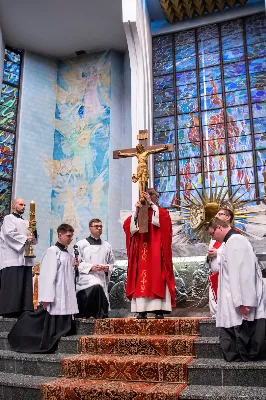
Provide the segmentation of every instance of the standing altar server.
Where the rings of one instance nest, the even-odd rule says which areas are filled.
[[[38,298],[39,303],[42,303],[43,308],[34,312],[25,312],[14,325],[8,337],[9,343],[14,351],[30,353],[47,353],[55,351],[60,337],[71,332],[73,314],[78,313],[78,309],[75,290],[74,277],[74,267],[78,266],[78,261],[67,251],[67,247],[73,239],[74,230],[69,224],[62,224],[57,228],[58,238],[58,242],[46,250],[41,260],[39,281]]]
[[[220,342],[224,356],[227,361],[245,361],[263,359],[266,357],[265,329],[266,307],[266,292],[261,271],[251,245],[247,238],[239,234],[223,221],[215,217],[209,224],[208,229],[213,239],[223,242],[220,263],[218,286],[218,297],[216,321],[216,326],[221,328],[220,333]]]
[[[37,244],[37,231],[34,232],[34,236],[28,231],[29,221],[23,219],[22,214],[23,216],[26,206],[23,198],[18,198],[13,201],[12,205],[13,213],[5,216],[0,234],[0,315],[7,317],[18,317],[24,311],[29,310],[33,310],[33,296],[32,273],[32,268],[34,264],[34,258],[25,258],[25,251],[29,243]],[[35,220],[30,222],[34,228],[36,225]]]

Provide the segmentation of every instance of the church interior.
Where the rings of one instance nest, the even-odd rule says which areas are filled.
[[[33,250],[35,255],[34,279],[38,280],[38,268],[43,252],[56,241],[58,224],[67,223],[73,227],[75,241],[85,238],[88,233],[88,223],[93,218],[100,218],[103,226],[103,237],[112,245],[116,262],[108,287],[111,318],[77,322],[77,335],[61,338],[56,354],[25,354],[12,352],[8,347],[7,333],[15,322],[0,317],[0,399],[42,400],[108,399],[143,400],[266,399],[265,361],[229,364],[223,360],[218,338],[219,333],[209,312],[209,271],[206,259],[210,238],[206,233],[206,226],[217,213],[223,202],[228,202],[235,216],[235,228],[249,239],[259,260],[262,276],[266,277],[266,24],[264,0],[99,0],[95,2],[83,0],[0,1],[0,225],[11,210],[12,199],[23,198],[26,204],[25,218],[29,218],[30,202],[34,201],[39,240]],[[126,241],[122,224],[133,211],[139,196],[139,187],[132,177],[139,168],[136,157],[119,157],[124,152],[135,151],[140,142],[149,149],[160,149],[166,146],[166,150],[149,156],[147,163],[149,172],[148,183],[159,194],[159,206],[168,210],[171,217],[173,234],[172,247],[176,296],[176,305],[169,318],[140,320],[130,318],[130,303],[125,292],[127,264]]]

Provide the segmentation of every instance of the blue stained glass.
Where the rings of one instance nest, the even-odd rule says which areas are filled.
[[[230,64],[224,66],[224,76],[225,78],[229,78],[237,76],[246,74],[246,71],[245,62],[240,62],[236,63]]]
[[[228,180],[226,171],[218,170],[220,171],[205,172],[205,186],[206,188],[210,188],[211,185],[213,189],[216,185],[217,183],[218,187],[225,186],[227,187],[228,185]],[[219,193],[219,189],[217,189],[217,193]]]
[[[187,31],[183,31],[175,34],[175,42],[176,46],[181,45],[186,45],[187,43],[191,43],[195,41],[195,31],[193,30],[189,30]]]
[[[221,108],[223,105],[222,98],[222,94],[214,94],[216,95],[201,97],[201,110],[206,110],[210,109]]]
[[[253,73],[255,74],[250,74],[250,86],[251,88],[258,87],[262,87],[266,86],[266,71],[260,71],[262,72]]]
[[[176,152],[174,151],[172,152],[168,152],[155,154],[154,156],[154,160],[157,161],[165,161],[172,160],[176,159]]]
[[[176,175],[176,162],[174,161],[165,161],[161,162],[155,162],[154,165],[154,173],[156,177],[167,176],[172,175]]]
[[[221,154],[226,153],[226,149],[225,140],[223,139],[219,139],[217,140],[213,140],[203,141],[203,154],[206,155],[210,155]]]
[[[198,50],[199,54],[204,54],[211,52],[219,52],[219,39],[217,38],[213,38],[215,39],[203,40],[198,42]]]
[[[175,131],[173,130],[171,131],[161,131],[155,132],[153,138],[154,136],[154,143],[157,144],[175,143]]]
[[[266,132],[266,117],[263,118],[255,119],[254,118],[253,123],[254,129],[254,133],[262,133]]]
[[[161,36],[153,37],[153,48],[155,49],[159,49],[163,47],[171,46],[172,44],[172,36],[170,35],[163,35],[165,36]]]
[[[155,119],[154,122],[154,130],[155,132],[159,131],[170,130],[174,130],[175,128],[175,126],[174,117],[167,117],[165,118]]]
[[[177,46],[175,49],[175,54],[176,59],[180,59],[189,57],[197,55],[196,54],[196,52],[195,43],[186,43],[188,44],[184,44],[181,46]]]
[[[199,196],[196,190],[180,190],[180,199],[184,201],[186,201],[186,198],[190,198],[191,199],[195,198],[199,199]],[[199,191],[201,195],[202,193],[202,189],[200,188],[197,190]]]
[[[200,68],[204,68],[220,64],[220,53],[204,53],[206,54],[199,55],[199,66]]]
[[[225,90],[225,92],[229,92],[244,89],[246,89],[247,85],[246,80],[246,75],[239,75],[241,76],[237,76],[230,78],[228,78],[224,80]]]
[[[200,158],[194,158],[190,159],[184,159],[179,161],[179,173],[184,175],[186,174],[197,173],[201,172],[201,162]]]
[[[241,151],[252,150],[252,142],[250,134],[249,136],[237,136],[228,138],[229,152],[233,153],[234,152]]]
[[[3,145],[10,147],[14,146],[15,136],[15,135],[8,132],[0,131],[0,146],[4,146]]]
[[[196,69],[196,60],[194,56],[193,57],[189,57],[181,59],[177,59],[176,62],[176,71],[181,71],[192,70]]]
[[[260,183],[259,186],[259,195],[260,199],[262,199],[263,201],[265,192],[264,187],[264,183]]]
[[[207,125],[223,123],[224,121],[224,113],[223,109],[218,109],[220,110],[214,110],[206,111],[202,112],[202,125]]]
[[[264,182],[264,176],[265,166],[259,166],[261,167],[257,167],[258,181],[260,182]]]
[[[0,180],[0,218],[2,219],[5,215],[9,214],[9,207],[11,199],[11,193],[12,183],[7,181]]]
[[[253,116],[253,118],[257,118],[264,117],[266,116],[266,103],[254,103],[256,104],[252,104]]]
[[[221,73],[220,66],[215,66],[217,67],[204,68],[200,70],[200,82],[208,81],[212,80],[214,81],[220,79],[221,79]]]
[[[186,113],[196,111],[198,111],[198,99],[196,98],[185,98],[187,99],[177,101],[177,112],[180,113]]]
[[[235,107],[227,108],[226,112],[227,110],[228,121],[233,122],[231,121],[236,121],[244,119],[249,119],[249,110],[248,106],[241,106],[239,107]]]
[[[226,137],[225,136],[225,131],[224,124],[218,124],[216,125],[203,126],[202,128],[203,138],[205,140],[215,140]]]
[[[172,60],[173,56],[172,50],[172,46],[166,46],[168,47],[163,47],[155,50],[153,47],[153,61],[156,62],[163,62],[167,60]]]
[[[265,149],[266,147],[266,134],[264,131],[263,133],[257,134],[254,135],[255,139],[255,148],[258,149]]]
[[[17,54],[10,50],[6,49],[5,50],[5,60],[4,65],[3,80],[13,84],[18,85],[19,83],[20,69],[21,55]]]
[[[174,115],[174,103],[172,102],[167,102],[169,103],[164,103],[154,104],[154,113],[153,113],[155,118],[158,117],[160,117],[168,115]]]
[[[209,81],[205,81],[200,83],[200,94],[201,96],[206,95],[210,95],[220,93],[222,93],[222,89],[221,80],[212,80],[210,79]]]
[[[160,192],[171,191],[176,191],[176,176],[171,176],[167,177],[155,178],[155,190]]]
[[[266,31],[265,29],[259,32],[258,30],[256,33],[254,31],[254,35],[247,35],[247,44],[249,45],[254,44],[260,42],[266,41]]]
[[[251,89],[251,96],[252,102],[256,102],[265,101],[266,99],[266,85],[265,87],[257,88],[255,88]]]
[[[179,144],[178,151],[179,149],[179,158],[188,158],[199,157],[200,155],[200,142],[190,142],[192,143],[183,144]]]
[[[241,19],[236,19],[238,20],[233,20],[223,23],[221,28],[221,32],[222,36],[225,36],[234,34],[234,35],[238,33],[238,32],[242,32],[243,28],[243,24]]]
[[[202,188],[202,178],[201,174],[187,174],[185,175],[179,175],[180,189],[185,189],[189,190],[194,188],[192,187],[201,188]]]
[[[218,25],[207,25],[198,28],[198,40],[206,40],[216,38],[214,37],[219,37]]]
[[[240,200],[252,200],[256,198],[255,191],[255,186],[254,184],[250,184],[246,183],[248,184],[242,186],[237,193],[237,197],[239,197],[242,193],[243,195]],[[232,186],[232,190],[233,192],[238,189],[239,185],[235,186]]]
[[[159,206],[163,208],[170,208],[173,200],[176,194],[175,192],[165,192],[160,194],[158,202]]]
[[[244,49],[238,48],[233,48],[235,49],[231,49],[225,50],[223,52],[223,62],[226,63],[234,62],[243,60],[244,58]]]
[[[15,110],[12,108],[1,105],[0,108],[0,128],[4,130],[6,129],[8,130],[15,131],[16,127],[16,110]]]
[[[258,150],[260,151],[256,151],[257,166],[265,166],[266,160],[266,150]]]
[[[189,84],[187,85],[181,86],[177,86],[176,93],[177,91],[177,100],[185,98],[183,97],[189,98],[193,97],[197,97],[197,85],[195,84]]]
[[[166,60],[168,61],[162,62],[154,63],[153,68],[153,72],[154,76],[163,75],[165,75],[173,72],[173,62],[170,60]]]
[[[188,114],[178,115],[178,129],[187,128],[195,126],[199,126],[199,124],[198,113],[192,113]]]
[[[0,104],[2,104],[13,109],[15,109],[17,108],[18,100],[18,88],[16,87],[11,86],[7,84],[3,84],[2,87],[1,97],[0,100]]]
[[[246,21],[246,28],[247,36],[254,35],[258,32],[263,31],[264,31],[266,27],[266,23],[265,14],[257,14],[250,17],[246,18],[245,23]]]
[[[240,48],[244,46],[243,36],[243,32],[239,32],[233,35],[232,34],[225,36],[222,37],[222,51],[234,48]]]
[[[230,169],[241,168],[249,167],[253,167],[253,161],[252,152],[242,152],[244,153],[231,154],[229,155],[230,165]]]
[[[165,89],[171,87],[173,87],[173,76],[171,75],[167,75],[169,76],[158,77],[154,78],[154,89],[156,90],[161,89]]]
[[[227,126],[228,132],[228,136],[231,137],[246,135],[250,135],[251,134],[250,127],[250,121],[248,120],[243,120],[241,121],[237,121],[228,123]]]
[[[226,93],[226,104],[227,106],[231,106],[243,104],[247,104],[248,102],[248,97],[247,90],[240,90],[242,91],[238,91],[230,92]]]
[[[200,141],[200,134],[199,129],[198,127],[194,127],[192,128],[182,129],[178,131],[178,143],[186,143],[191,142]]]
[[[253,58],[262,57],[266,56],[266,42],[260,42],[262,43],[258,43],[250,45],[247,46],[248,58]]]
[[[259,59],[251,60],[247,63],[249,63],[249,70],[250,74],[257,72],[262,72],[266,70],[266,58],[261,58]]]
[[[176,76],[176,85],[178,86],[192,83],[196,83],[197,82],[196,71],[188,71],[186,72],[177,73]]]
[[[174,89],[172,88],[167,88],[169,89],[159,90],[154,90],[154,103],[160,103],[164,101],[168,102],[169,101],[175,102],[174,101]]]
[[[227,168],[226,159],[226,155],[215,155],[217,156],[212,156],[204,157],[204,171],[206,172],[211,171],[226,170]]]

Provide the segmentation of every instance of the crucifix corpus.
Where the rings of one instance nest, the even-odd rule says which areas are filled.
[[[148,232],[148,205],[143,195],[143,192],[147,191],[148,185],[149,174],[148,167],[148,156],[152,154],[163,152],[169,152],[173,151],[173,144],[147,146],[148,134],[148,130],[140,130],[137,139],[139,140],[139,144],[137,144],[136,148],[117,150],[113,151],[113,157],[114,159],[130,157],[137,157],[138,160],[137,173],[132,175],[132,180],[134,183],[138,182],[139,186],[139,200],[142,204],[142,206],[139,210],[138,217],[139,232],[144,233]]]

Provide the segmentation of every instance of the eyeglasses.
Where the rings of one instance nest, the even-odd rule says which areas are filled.
[[[95,225],[91,226],[91,228],[102,229],[103,227],[103,225]]]
[[[217,215],[220,216],[224,215],[225,216],[229,216],[227,214],[222,212],[218,212]]]
[[[214,232],[210,233],[210,235],[212,238],[214,234],[217,229],[217,227],[212,231]]]

